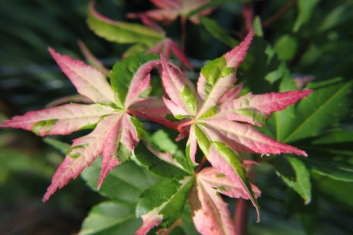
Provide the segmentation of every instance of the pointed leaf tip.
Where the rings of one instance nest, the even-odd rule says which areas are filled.
[[[153,228],[157,226],[162,223],[163,217],[163,216],[153,213],[149,214],[147,214],[142,216],[143,222],[142,226],[136,231],[136,235],[145,235]]]
[[[48,49],[54,59],[61,69],[70,80],[76,88],[79,93],[87,97],[95,102],[110,103],[115,103],[114,93],[106,79],[104,74],[94,67],[86,64],[83,61],[75,59],[69,56],[58,53],[53,49],[49,47]]]
[[[237,67],[242,63],[245,58],[247,54],[247,51],[250,45],[254,35],[254,32],[252,28],[247,35],[241,43],[236,47],[227,53],[226,54],[225,56],[228,68],[229,67]]]

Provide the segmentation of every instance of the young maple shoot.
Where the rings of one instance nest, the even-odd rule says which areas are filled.
[[[281,110],[310,94],[311,90],[294,91],[278,93],[274,92],[258,95],[248,94],[240,96],[241,84],[235,86],[237,69],[244,60],[253,37],[251,30],[242,43],[219,58],[213,60],[202,68],[196,87],[177,66],[171,63],[162,55],[135,53],[115,64],[110,74],[110,85],[103,73],[93,67],[73,58],[58,53],[52,49],[48,49],[57,63],[76,88],[78,93],[90,100],[90,104],[67,104],[38,111],[32,111],[0,123],[0,127],[20,128],[32,131],[40,136],[51,135],[66,135],[85,128],[94,128],[89,134],[75,139],[64,160],[57,170],[42,201],[47,201],[56,190],[66,185],[71,179],[76,177],[97,158],[102,155],[102,167],[98,183],[98,189],[107,175],[115,166],[132,158],[136,161],[146,165],[150,164],[149,170],[163,175],[162,169],[153,169],[151,160],[140,156],[141,147],[136,148],[141,138],[145,139],[145,144],[150,155],[178,169],[180,178],[176,176],[171,180],[161,181],[141,194],[136,211],[144,221],[136,234],[145,234],[156,226],[169,227],[176,221],[181,214],[186,202],[190,203],[191,215],[196,228],[201,234],[212,234],[216,230],[221,234],[235,234],[234,226],[226,204],[217,192],[233,198],[250,199],[260,219],[260,212],[256,198],[260,196],[260,190],[248,181],[244,165],[250,165],[241,159],[240,152],[247,152],[265,154],[293,153],[298,155],[307,156],[305,152],[295,147],[275,141],[254,128],[253,125],[263,126],[266,120],[273,112]],[[157,150],[149,142],[146,131],[136,115],[180,131],[178,139],[188,138],[185,151],[190,163],[184,164],[172,155]],[[154,97],[146,96],[150,87],[151,70],[155,67],[159,68],[165,94],[162,99]],[[195,167],[197,163],[195,157],[198,147],[212,166],[196,171]],[[170,119],[171,114],[175,120]]]

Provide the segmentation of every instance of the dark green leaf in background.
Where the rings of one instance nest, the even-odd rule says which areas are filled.
[[[280,59],[286,61],[287,61],[293,58],[293,57],[297,51],[298,43],[296,39],[292,36],[287,34],[288,35],[284,35],[277,40],[275,44],[274,48],[279,58]]]
[[[277,140],[286,143],[297,141],[301,139],[312,137],[320,134],[324,131],[336,125],[340,119],[346,116],[349,110],[350,96],[353,82],[349,81],[345,81],[340,78],[339,78],[321,82],[312,83],[306,88],[313,89],[313,93],[308,97],[302,100],[296,105],[295,110],[291,115],[281,115],[289,111],[287,110],[289,109],[275,113],[275,117],[280,119],[277,121],[282,121],[286,122],[286,125],[282,124],[277,127]]]
[[[298,8],[299,12],[293,28],[293,31],[297,32],[301,27],[309,21],[317,4],[320,0],[299,0],[298,4]]]
[[[118,234],[131,235],[135,234],[135,231],[140,227],[142,223],[141,219],[135,217],[135,210],[134,205],[113,201],[107,201],[99,204],[93,207],[84,221],[81,229],[79,233],[81,235],[116,235]]]
[[[189,192],[194,181],[194,177],[185,177],[181,182],[166,180],[162,181],[154,185],[143,192],[137,204],[136,213],[138,217],[153,211],[158,214],[163,216],[162,227],[167,227],[171,225],[182,214],[184,206],[189,194]]]
[[[311,200],[311,189],[310,174],[304,163],[299,159],[295,157],[291,157],[287,156],[288,157],[281,157],[277,158],[275,164],[276,172],[286,184],[299,194],[304,200],[305,204],[308,204]]]
[[[142,192],[151,185],[157,182],[157,179],[146,171],[145,169],[137,165],[132,161],[128,161],[124,163],[119,165],[112,170],[107,176],[99,191],[103,195],[111,199],[129,203],[135,203]],[[94,190],[97,190],[97,183],[99,175],[101,168],[101,163],[99,157],[95,162],[82,173],[82,176],[90,187]]]
[[[202,24],[211,35],[221,41],[225,44],[229,46],[231,48],[235,47],[239,42],[227,34],[225,30],[219,25],[217,21],[213,20],[210,18],[204,16],[202,17],[201,18],[201,22]]]

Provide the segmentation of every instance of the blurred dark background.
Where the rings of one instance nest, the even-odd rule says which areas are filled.
[[[109,68],[121,55],[127,47],[107,42],[94,35],[86,25],[87,0],[0,0],[0,121],[27,111],[41,109],[50,102],[60,97],[75,94],[75,89],[59,70],[47,51],[48,45],[61,53],[83,59],[76,41],[83,40],[90,50]],[[80,178],[70,182],[68,186],[61,190],[48,202],[43,205],[41,198],[50,182],[51,177],[63,158],[63,154],[51,147],[40,138],[29,132],[8,129],[0,131],[0,234],[13,235],[76,234],[90,207],[103,199],[96,193],[91,191]],[[309,27],[305,28],[303,33],[290,35],[295,38],[300,53],[290,61],[292,71],[299,71],[304,74],[310,74],[320,79],[338,76],[351,77],[351,69],[353,62],[353,32],[351,28],[353,21],[352,1],[331,1],[327,0],[322,2]],[[304,234],[297,220],[291,220],[288,215],[287,206],[282,196],[287,193],[273,173],[265,167],[263,171],[267,178],[262,181],[265,186],[269,182],[276,182],[282,186],[281,190],[274,188],[276,183],[264,190],[264,222],[273,225],[273,229],[258,230],[254,229],[253,233],[260,231],[264,234],[280,234],[290,228],[292,234]],[[195,63],[219,56],[227,49],[225,45],[214,39],[200,26],[188,24],[186,49]],[[351,230],[346,227],[352,224],[352,203],[336,200],[337,204],[331,205],[330,194],[322,212],[333,213],[325,217],[322,222],[333,221],[332,225],[324,224],[325,230],[337,234],[348,234]],[[97,2],[97,9],[105,15],[115,20],[127,20],[124,15],[129,12],[138,12],[154,8],[147,0],[102,0]],[[242,29],[241,3],[229,3],[211,14],[233,37],[240,37]],[[292,32],[288,22],[293,22],[296,12],[293,10],[265,30],[265,35],[267,40],[275,44],[281,35]],[[270,17],[288,1],[275,0],[271,1],[257,1],[255,12],[265,19]],[[180,26],[179,22],[167,26],[167,33],[178,42]],[[283,217],[288,220],[286,225],[280,224]],[[61,138],[67,142],[75,136]],[[338,219],[335,215],[345,215]],[[277,203],[282,200],[284,205]]]

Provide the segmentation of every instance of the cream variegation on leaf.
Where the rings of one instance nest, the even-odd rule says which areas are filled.
[[[196,165],[195,156],[198,145],[212,166],[228,177],[232,182],[236,182],[242,189],[243,197],[251,200],[259,215],[259,210],[255,195],[246,178],[246,173],[241,165],[242,161],[239,157],[238,151],[273,154],[290,153],[306,156],[305,152],[292,146],[278,142],[266,136],[251,125],[263,126],[271,113],[281,110],[310,94],[312,90],[294,91],[279,93],[274,92],[260,95],[249,94],[239,97],[242,84],[234,87],[236,80],[236,71],[244,59],[253,36],[253,30],[246,37],[243,42],[223,56],[210,62],[202,69],[196,88],[185,76],[183,72],[162,60],[162,81],[166,92],[165,103],[176,118],[180,119],[182,124],[178,126],[179,132],[189,134],[186,149],[187,154]],[[199,191],[202,195],[209,193],[206,189],[200,186]]]
[[[204,169],[196,175],[196,182],[194,185],[190,194],[190,204],[192,213],[191,215],[196,228],[201,234],[224,235],[235,235],[235,228],[226,204],[222,199],[218,193],[234,198],[238,198],[249,199],[249,195],[244,192],[242,185],[237,182],[235,182],[223,174],[217,169],[213,167],[204,168]],[[250,185],[256,197],[260,197],[260,191],[255,185]]]
[[[98,188],[110,170],[120,163],[128,159],[139,140],[138,128],[140,122],[130,114],[144,113],[143,117],[151,119],[155,121],[172,125],[164,116],[168,111],[161,100],[146,98],[140,98],[141,94],[150,88],[150,72],[159,62],[158,57],[149,57],[140,63],[136,71],[131,76],[126,78],[130,83],[124,97],[112,89],[104,74],[95,68],[81,61],[58,53],[49,47],[50,52],[57,63],[76,88],[79,94],[91,100],[94,104],[79,104],[71,103],[36,111],[32,111],[20,116],[16,116],[9,120],[0,123],[0,127],[20,128],[32,131],[39,135],[66,135],[85,128],[95,128],[92,132],[85,136],[75,139],[64,160],[53,177],[52,182],[42,200],[46,202],[56,190],[66,185],[71,179],[75,178],[99,156],[103,155],[102,167],[98,184]],[[153,106],[155,113],[151,114],[146,113],[148,106]],[[113,73],[117,74],[118,72],[113,69]]]

